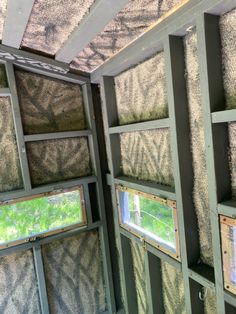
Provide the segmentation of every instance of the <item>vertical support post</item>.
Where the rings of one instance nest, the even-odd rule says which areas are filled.
[[[161,263],[160,259],[147,250],[145,253],[145,272],[146,276],[147,294],[149,309],[149,314],[162,314],[165,312],[164,307],[162,291],[162,280],[161,267]]]
[[[34,264],[35,264],[36,275],[37,277],[38,286],[40,301],[41,308],[42,314],[49,314],[49,310],[47,294],[45,279],[43,262],[42,257],[41,246],[37,244],[33,247]]]
[[[21,118],[20,108],[17,93],[15,78],[14,72],[14,68],[12,63],[6,62],[6,70],[8,81],[9,86],[11,94],[11,100],[13,116],[14,123],[16,134],[17,143],[20,161],[22,176],[24,185],[24,189],[27,191],[31,190],[31,183],[28,162],[26,152],[26,148],[25,146],[23,130]]]
[[[171,147],[177,204],[177,211],[179,228],[180,246],[183,274],[185,290],[185,295],[186,309],[187,313],[202,313],[199,306],[199,310],[191,308],[190,287],[188,272],[188,266],[197,263],[199,256],[199,245],[197,223],[192,197],[193,183],[192,157],[190,147],[189,133],[190,133],[187,96],[185,77],[185,66],[183,38],[175,36],[168,36],[164,42],[164,48],[167,76],[168,99],[171,139]]]
[[[92,135],[89,135],[89,142],[90,152],[92,160],[93,168],[97,177],[97,193],[98,203],[102,225],[99,229],[100,233],[100,238],[103,257],[103,266],[105,279],[106,291],[108,303],[108,309],[110,313],[116,313],[116,307],[114,293],[114,289],[112,277],[112,269],[111,265],[109,244],[108,237],[106,217],[104,200],[102,184],[99,153],[98,150],[98,144],[96,128],[93,106],[92,92],[90,84],[83,84],[83,93],[84,97],[85,109],[87,117],[88,126],[92,131]]]
[[[111,138],[109,134],[109,127],[117,123],[117,116],[116,97],[115,92],[114,81],[113,77],[103,77],[101,80],[101,91],[102,105],[103,117],[105,136],[107,148],[109,169],[111,174],[111,188],[113,208],[114,212],[115,228],[117,240],[117,244],[119,253],[120,261],[120,266],[121,284],[123,289],[124,295],[124,300],[126,312],[134,314],[138,313],[137,297],[135,291],[135,281],[133,271],[133,266],[131,249],[129,239],[120,234],[119,222],[117,205],[116,194],[114,180],[114,169],[117,173],[119,167],[114,165],[113,161],[115,157],[113,154]],[[116,149],[117,154],[119,154],[119,145]]]
[[[230,181],[228,167],[227,148],[226,150],[227,140],[227,126],[223,124],[217,124],[213,126],[211,120],[211,112],[222,110],[225,103],[224,98],[224,92],[222,79],[221,60],[221,44],[219,30],[219,17],[205,14],[198,18],[197,23],[198,52],[200,64],[200,78],[202,97],[202,101],[204,116],[204,122],[206,149],[207,167],[209,194],[211,221],[213,253],[214,260],[215,280],[217,303],[217,310],[219,314],[225,313],[224,291],[223,282],[223,275],[220,242],[221,244],[219,225],[219,218],[217,210],[218,202],[222,201],[229,196],[230,188]]]

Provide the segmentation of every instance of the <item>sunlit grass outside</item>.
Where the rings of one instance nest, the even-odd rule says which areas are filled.
[[[166,242],[171,243],[174,247],[176,246],[174,218],[173,215],[173,209],[167,205],[157,201],[146,198],[142,196],[138,196],[139,201],[139,214],[137,211],[137,207],[134,199],[135,195],[129,192],[128,199],[128,208],[130,216],[130,223],[134,224],[153,234],[157,236]]]
[[[0,207],[0,243],[4,243],[36,235],[40,233],[50,231],[50,230],[82,222],[83,218],[82,216],[80,192],[78,190],[46,197],[41,197],[9,205],[4,205]]]

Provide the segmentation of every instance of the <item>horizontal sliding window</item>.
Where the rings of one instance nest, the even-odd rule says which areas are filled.
[[[6,203],[6,202],[0,205],[0,248],[3,248],[23,242],[31,241],[38,237],[42,237],[87,224],[86,223],[86,216],[84,203],[83,190],[81,186],[61,191],[37,195],[31,197],[19,199]]]
[[[226,289],[235,294],[236,294],[236,219],[230,218],[226,216],[220,216],[221,234],[222,251],[223,261],[224,281],[224,285]]]
[[[155,246],[166,253],[180,260],[179,251],[179,246],[176,209],[176,201],[168,200],[149,194],[117,185],[116,187],[119,209],[119,217],[121,226],[132,233],[143,238],[147,242]]]

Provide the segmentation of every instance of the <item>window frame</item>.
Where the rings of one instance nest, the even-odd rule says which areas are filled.
[[[124,229],[139,238],[145,243],[146,242],[154,247],[181,262],[180,250],[179,233],[176,201],[165,198],[151,194],[146,193],[117,184],[115,186],[116,191],[117,205],[118,212],[119,222],[120,227]],[[142,196],[146,198],[166,205],[172,208],[173,213],[173,217],[175,236],[175,243],[176,247],[174,251],[164,243],[158,241],[149,236],[144,232],[140,231],[134,227],[128,224],[123,222],[122,215],[122,209],[120,203],[119,192],[126,192],[137,195]]]
[[[70,188],[60,189],[48,192],[36,194],[29,196],[22,197],[11,200],[3,201],[0,202],[0,207],[6,205],[11,205],[22,202],[39,198],[52,196],[69,192],[75,191],[79,191],[80,195],[80,201],[82,221],[77,223],[56,228],[47,231],[43,231],[34,235],[21,238],[11,241],[0,244],[0,250],[6,249],[6,248],[28,242],[33,242],[40,239],[67,231],[69,231],[81,227],[87,226],[88,224],[86,207],[84,194],[84,190],[83,185],[78,185]]]
[[[223,268],[223,272],[224,288],[232,293],[236,295],[236,285],[234,286],[231,281],[230,276],[230,258],[228,252],[229,242],[228,237],[223,236],[228,233],[228,227],[236,227],[236,219],[224,215],[220,215],[220,224],[221,244],[222,258]]]

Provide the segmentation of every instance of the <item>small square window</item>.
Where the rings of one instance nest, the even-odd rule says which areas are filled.
[[[118,203],[120,224],[123,228],[129,231],[135,235],[143,238],[143,240],[179,260],[180,259],[179,244],[176,207],[176,201],[169,200],[118,185],[116,187]]]
[[[0,248],[5,248],[9,246],[19,244],[23,242],[31,241],[39,237],[43,237],[81,226],[87,223],[82,185],[65,190],[36,195],[7,202],[0,204]]]
[[[222,252],[223,262],[224,284],[225,289],[229,290],[232,293],[236,294],[236,219],[221,215],[220,218],[221,234]]]

